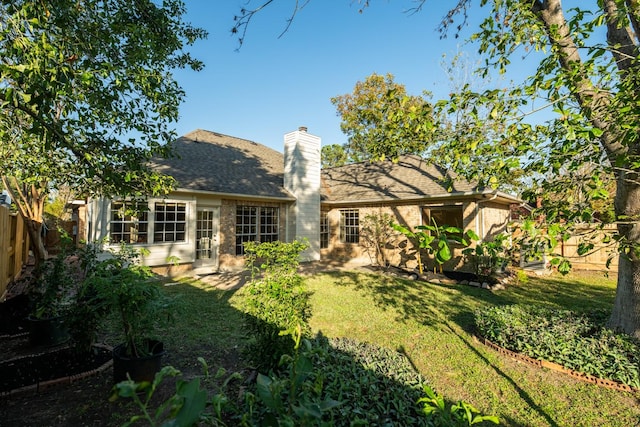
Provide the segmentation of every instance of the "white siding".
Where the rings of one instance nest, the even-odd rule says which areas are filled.
[[[284,184],[286,189],[296,197],[293,218],[289,218],[295,225],[295,233],[294,238],[307,240],[310,246],[302,255],[303,260],[320,260],[320,177],[321,161],[320,157],[321,143],[321,138],[307,133],[305,128],[284,135]]]

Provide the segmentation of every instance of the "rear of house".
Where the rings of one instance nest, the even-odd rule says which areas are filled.
[[[473,230],[484,239],[504,231],[509,219],[510,205],[522,201],[507,194],[479,188],[415,156],[403,156],[396,162],[359,163],[321,171],[320,154],[321,140],[302,127],[284,135],[284,154],[256,142],[203,130],[192,131],[175,141],[176,158],[155,160],[152,166],[159,172],[173,176],[177,180],[176,190],[163,199],[145,199],[136,206],[129,200],[94,199],[86,205],[86,237],[88,241],[107,241],[110,248],[126,243],[145,250],[144,264],[157,267],[177,264],[209,271],[240,269],[243,264],[243,242],[305,239],[311,247],[303,254],[304,260],[320,260],[366,264],[372,262],[371,249],[363,234],[368,219],[388,213],[396,222],[411,227],[434,222]],[[392,263],[409,267],[415,266],[415,250],[405,240],[395,239],[386,243],[387,257]],[[450,267],[462,263],[459,249]]]
[[[153,167],[159,172],[173,176],[177,182],[176,189],[165,198],[151,198],[135,203],[129,200],[95,199],[88,202],[86,231],[87,241],[107,241],[106,246],[114,248],[124,242],[144,251],[143,263],[152,266],[164,266],[180,264],[209,271],[240,269],[243,265],[243,243],[247,241],[291,241],[297,237],[313,240],[319,232],[319,198],[320,138],[310,135],[303,128],[285,135],[289,179],[284,178],[285,160],[283,154],[255,142],[203,130],[196,130],[175,141],[176,158],[154,160]],[[319,247],[316,243],[304,254],[308,260],[319,259]],[[303,167],[314,167],[318,172],[315,181],[310,174],[299,171]],[[309,212],[316,212],[316,220]],[[305,219],[296,221],[298,215]]]
[[[376,259],[370,229],[375,226],[376,218],[391,217],[394,222],[413,229],[418,225],[433,224],[454,226],[466,231],[470,229],[483,239],[487,240],[504,231],[510,219],[511,206],[523,203],[520,199],[502,192],[480,188],[448,171],[427,162],[419,156],[403,156],[396,162],[388,161],[350,165],[322,171],[323,183],[321,222],[321,251],[323,259],[368,263]],[[405,239],[396,235],[391,237],[382,249],[385,253],[385,259],[392,264],[408,267],[416,267],[416,250]],[[448,269],[459,268],[463,263],[462,247],[454,247],[454,258],[444,266]],[[427,261],[428,268],[434,266]]]

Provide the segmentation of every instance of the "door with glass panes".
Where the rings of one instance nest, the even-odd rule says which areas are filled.
[[[219,213],[219,208],[198,208],[197,213],[195,259],[194,268],[203,267],[207,267],[218,268],[218,235]]]

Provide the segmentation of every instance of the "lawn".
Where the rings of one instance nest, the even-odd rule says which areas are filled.
[[[526,285],[512,286],[506,290],[493,293],[482,289],[457,285],[439,285],[353,272],[348,272],[318,274],[307,280],[312,293],[313,316],[310,322],[313,329],[331,337],[345,336],[395,349],[404,353],[440,394],[450,401],[465,400],[486,413],[498,415],[503,425],[526,426],[636,426],[640,419],[639,395],[605,389],[547,370],[530,366],[503,356],[477,342],[473,336],[473,312],[484,307],[508,304],[541,304],[558,308],[585,310],[611,307],[615,292],[615,280],[598,275],[574,275],[567,277],[532,278]]]
[[[329,337],[348,337],[403,352],[439,394],[451,402],[462,399],[474,405],[484,413],[498,415],[502,425],[525,426],[637,426],[640,419],[640,395],[610,390],[507,358],[475,341],[473,337],[473,311],[485,307],[515,303],[542,304],[554,307],[585,310],[610,307],[615,293],[615,281],[603,277],[574,275],[567,277],[531,278],[529,283],[493,293],[489,291],[460,285],[439,285],[358,272],[340,272],[317,273],[306,277],[313,309],[311,327]],[[248,374],[241,354],[244,341],[241,307],[242,292],[217,290],[213,285],[190,279],[165,284],[162,289],[177,298],[175,321],[163,333],[167,354],[165,362],[181,370],[187,378],[202,374],[196,358],[203,357],[214,373],[219,367]],[[121,425],[135,411],[131,404],[122,400],[112,403],[108,401],[112,386],[111,373],[107,372],[98,376],[52,392],[6,399],[0,404],[0,425],[38,426],[43,425]],[[159,396],[167,398],[173,390],[173,382],[163,386]],[[218,382],[208,381],[209,392],[217,392]],[[105,340],[112,344],[108,333]]]

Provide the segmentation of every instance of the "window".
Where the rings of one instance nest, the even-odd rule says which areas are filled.
[[[244,243],[248,241],[270,242],[279,240],[279,208],[270,207],[238,206],[236,212],[236,255],[244,255]]]
[[[186,241],[186,203],[155,203],[154,232],[154,242],[182,242]]]
[[[359,243],[359,211],[356,209],[340,209],[340,241],[343,243]]]
[[[462,206],[443,206],[441,207],[437,207],[425,208],[423,212],[423,219],[425,224],[432,225],[434,221],[437,226],[451,226],[463,229],[463,211]]]
[[[147,207],[143,204],[137,204],[113,201],[111,204],[110,238],[111,243],[126,243],[130,244],[141,243],[147,243],[148,223]]]
[[[260,242],[272,242],[278,240],[278,227],[279,223],[278,218],[278,208],[268,207],[260,208]]]
[[[328,248],[329,244],[329,229],[328,212],[321,212],[320,219],[320,248],[323,249]]]

